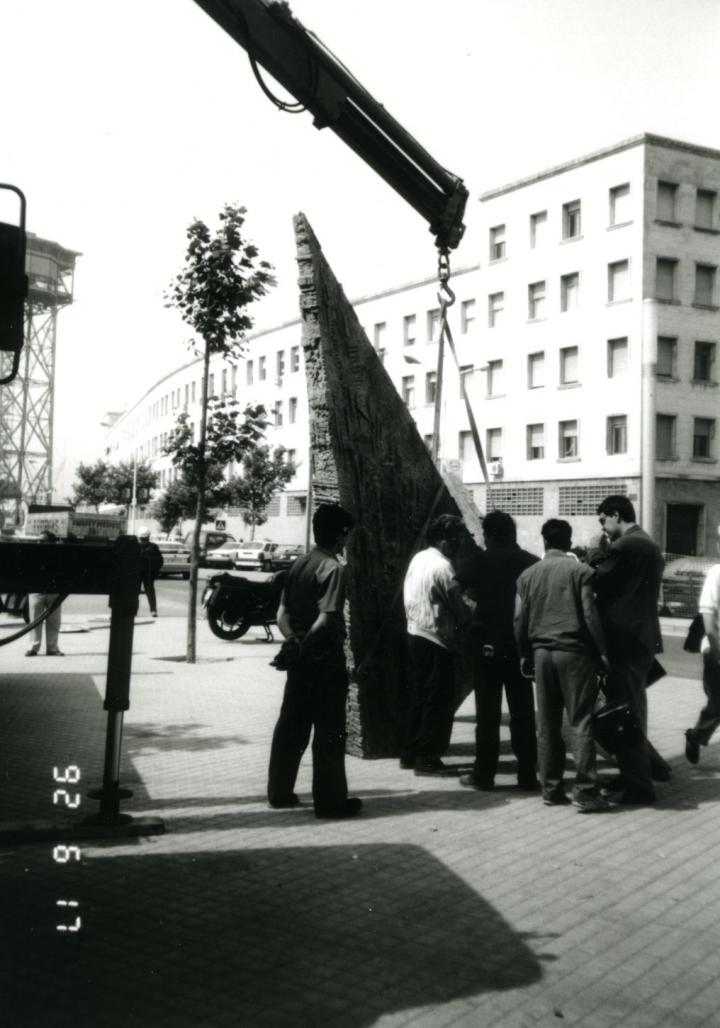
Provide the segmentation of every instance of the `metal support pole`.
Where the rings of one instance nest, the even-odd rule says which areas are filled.
[[[138,610],[141,568],[139,543],[133,535],[119,538],[115,546],[113,575],[110,587],[109,603],[111,608],[111,618],[104,708],[108,711],[103,781],[101,788],[89,791],[88,796],[100,800],[100,812],[86,818],[86,824],[127,824],[133,820],[131,815],[119,814],[119,801],[132,795],[131,790],[121,789],[119,783],[124,711],[130,708],[129,700],[134,622]]]

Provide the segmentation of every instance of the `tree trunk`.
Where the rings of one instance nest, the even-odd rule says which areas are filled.
[[[194,528],[191,547],[188,610],[187,643],[186,659],[188,663],[196,663],[197,590],[199,563],[199,540],[205,512],[205,500],[204,496],[206,475],[205,449],[206,441],[208,391],[209,387],[209,365],[210,355],[209,344],[205,340],[201,403],[201,413],[198,446],[199,450],[198,489]]]

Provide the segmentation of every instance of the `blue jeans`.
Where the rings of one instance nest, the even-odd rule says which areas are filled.
[[[534,656],[538,712],[538,756],[539,772],[544,798],[552,799],[563,793],[566,749],[562,733],[563,709],[568,711],[576,773],[573,789],[574,798],[597,792],[596,752],[591,723],[598,692],[597,671],[595,662],[587,653],[555,650],[535,649]]]

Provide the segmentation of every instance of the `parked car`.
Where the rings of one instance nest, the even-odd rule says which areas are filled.
[[[235,541],[233,535],[224,531],[205,529],[201,529],[199,541],[198,561],[199,567],[205,567],[208,552],[220,548],[226,541]],[[190,550],[192,544],[193,532],[191,531],[184,535],[183,542],[186,548]]]
[[[666,616],[693,617],[698,613],[698,602],[703,583],[708,570],[716,561],[708,557],[684,556],[667,563],[663,573],[660,606],[661,613]]]
[[[163,541],[157,544],[163,558],[163,564],[158,577],[166,577],[178,575],[187,580],[190,576],[190,549],[183,543]]]
[[[278,544],[277,548],[269,556],[265,558],[265,569],[273,571],[286,570],[305,552],[305,548],[301,545],[289,544]]]
[[[238,550],[239,543],[232,541],[226,541],[220,548],[208,551],[205,560],[205,567],[212,569],[216,569],[231,570],[235,565],[235,556]]]
[[[271,557],[277,549],[278,544],[267,541],[251,541],[239,545],[236,551],[234,562],[234,568],[242,568],[269,569]]]

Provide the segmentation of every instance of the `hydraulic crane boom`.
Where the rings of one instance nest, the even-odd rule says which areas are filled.
[[[462,180],[442,167],[367,91],[322,43],[294,17],[285,0],[195,0],[198,5],[247,51],[257,76],[256,62],[260,64],[312,114],[317,128],[329,127],[352,149],[390,184],[427,221],[439,248],[446,250],[457,246],[464,232],[463,217],[468,191]]]

